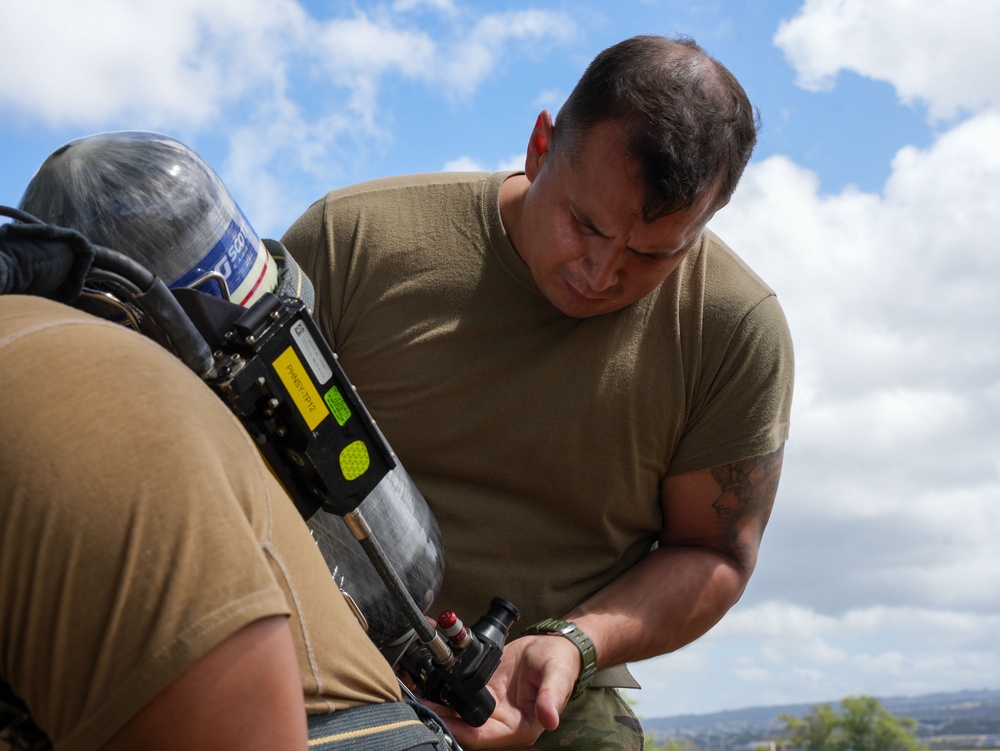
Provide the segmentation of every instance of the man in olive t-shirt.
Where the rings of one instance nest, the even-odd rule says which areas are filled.
[[[691,41],[639,36],[604,51],[593,62],[557,116],[542,111],[529,137],[524,173],[422,175],[374,181],[332,192],[308,209],[281,238],[316,287],[315,315],[366,404],[434,511],[446,546],[447,568],[438,604],[475,618],[495,595],[508,598],[524,615],[490,686],[500,702],[491,720],[480,729],[449,721],[466,745],[642,749],[641,728],[613,687],[635,685],[621,666],[680,648],[710,629],[739,598],[753,570],[778,483],[791,401],[793,362],[789,330],[774,293],[706,225],[731,197],[756,140],[753,109],[735,78]]]

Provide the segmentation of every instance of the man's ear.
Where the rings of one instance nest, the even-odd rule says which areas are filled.
[[[525,173],[529,181],[533,181],[550,150],[553,131],[553,124],[552,117],[549,111],[543,110],[539,115],[529,138],[526,158]]]

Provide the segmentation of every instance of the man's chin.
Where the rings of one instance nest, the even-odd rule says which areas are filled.
[[[611,313],[621,309],[626,306],[614,300],[583,300],[576,298],[570,300],[554,301],[550,297],[550,302],[564,314],[570,317],[584,319]]]
[[[595,297],[583,294],[564,277],[560,276],[554,279],[549,278],[549,284],[545,286],[539,285],[546,299],[561,312],[569,317],[580,318],[590,318],[619,310],[628,304],[615,297]]]

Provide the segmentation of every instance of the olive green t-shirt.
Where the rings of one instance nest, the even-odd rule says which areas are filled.
[[[220,400],[172,355],[136,333],[42,298],[0,295],[0,666],[0,676],[29,706],[35,721],[61,749],[93,750],[109,740],[137,711],[196,659],[254,620],[276,614],[288,614],[299,660],[307,711],[317,713],[357,704],[400,699],[393,674],[346,606],[296,509],[266,468],[250,438]]]
[[[567,317],[545,299],[503,229],[498,204],[499,187],[508,174],[455,174],[392,177],[332,192],[312,206],[281,239],[316,286],[316,318],[336,349],[345,371],[437,517],[446,547],[446,573],[437,605],[455,609],[468,621],[484,613],[492,596],[506,597],[522,610],[521,628],[545,617],[559,617],[643,557],[662,530],[659,491],[663,478],[774,452],[787,437],[793,373],[792,347],[786,321],[774,294],[721,240],[708,230],[678,269],[648,296],[619,312],[583,319]]]

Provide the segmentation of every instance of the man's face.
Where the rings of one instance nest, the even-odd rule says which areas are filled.
[[[650,223],[642,218],[643,194],[634,160],[627,156],[621,129],[614,123],[599,124],[583,135],[573,158],[563,151],[550,153],[551,123],[549,118],[547,137],[537,138],[534,132],[526,165],[526,176],[530,182],[513,242],[544,296],[565,315],[584,318],[619,310],[647,295],[677,268],[696,243],[715,210],[713,196],[685,210],[666,215]],[[546,112],[536,128],[544,128]]]

